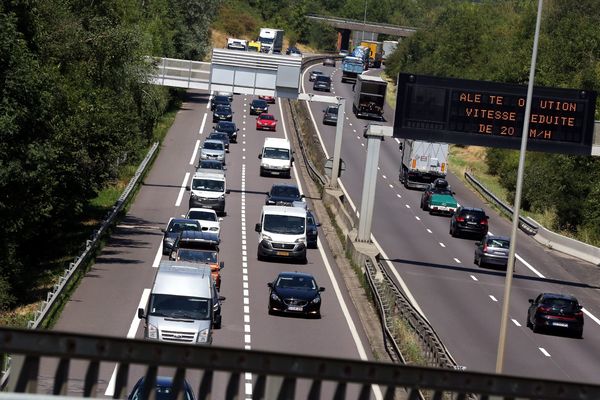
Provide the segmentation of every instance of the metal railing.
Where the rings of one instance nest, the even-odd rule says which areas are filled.
[[[16,379],[14,392],[35,394],[40,391],[39,378],[40,366],[44,362],[47,391],[56,395],[66,395],[73,380],[70,373],[71,360],[77,360],[77,373],[83,377],[76,382],[83,397],[93,397],[98,394],[100,369],[107,363],[118,363],[113,398],[124,398],[130,385],[129,378],[130,366],[144,366],[146,382],[155,382],[159,367],[174,368],[173,398],[180,394],[186,378],[194,374],[199,375],[199,384],[193,388],[200,400],[209,398],[236,399],[241,396],[241,377],[246,373],[252,373],[252,399],[292,399],[296,398],[319,399],[333,388],[333,399],[371,399],[375,384],[384,391],[384,399],[393,399],[397,388],[406,388],[409,399],[419,399],[419,389],[431,392],[434,400],[446,395],[454,399],[468,399],[467,390],[482,399],[488,399],[493,396],[506,399],[591,400],[600,398],[600,385],[547,380],[396,364],[278,353],[263,351],[189,345],[49,331],[37,331],[0,328],[0,351],[20,355],[25,361],[11,379]],[[217,373],[226,373],[225,393],[212,393]],[[358,394],[348,393],[356,384]],[[154,397],[154,391],[148,390],[149,399]],[[308,390],[299,389],[303,384]]]

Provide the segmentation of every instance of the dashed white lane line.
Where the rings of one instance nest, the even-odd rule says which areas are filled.
[[[364,143],[360,143],[362,144],[360,145],[364,147],[366,145]]]
[[[440,242],[439,241],[439,245],[443,248],[445,248],[446,247],[444,243]]]
[[[387,176],[386,175],[382,175],[383,179],[387,179]]]
[[[515,319],[511,319],[511,320],[517,327],[521,327],[521,324]]]
[[[399,198],[403,197],[399,194],[397,194],[395,195]]]
[[[495,302],[499,301],[492,295],[489,295],[490,299]]]
[[[210,109],[210,105],[213,97],[213,91],[211,91],[211,93],[209,97],[209,100],[206,106],[206,109]]]
[[[545,348],[539,347],[539,349],[542,353],[543,354],[547,357],[551,357],[551,356]]]
[[[152,265],[153,268],[158,268],[158,266],[161,260],[163,251],[163,242],[162,238],[161,238],[159,246]]]
[[[246,207],[245,201],[246,197],[245,189],[246,185],[246,165],[242,163],[241,182],[241,226],[242,242],[241,249],[242,261],[243,299],[244,339],[244,349],[251,350],[251,334],[250,313],[249,300],[247,251],[246,228],[246,217],[245,213]],[[252,373],[245,373],[245,382],[244,386],[245,394],[245,398],[247,399],[252,397]],[[245,151],[245,147],[241,150]]]
[[[432,234],[432,231],[431,230],[427,228],[426,231],[431,234]]]
[[[389,184],[390,189],[391,188],[394,188],[393,184]]]
[[[461,262],[458,258],[454,258],[454,260],[457,264],[461,264]]]
[[[405,204],[405,207],[409,209],[411,208],[409,204]]]
[[[196,158],[197,154],[200,144],[200,140],[197,140],[196,143],[195,147],[190,160],[189,165],[193,165]]]
[[[470,275],[470,276],[474,281],[478,281],[478,278],[473,275]]]
[[[539,277],[545,279],[545,276],[544,276],[532,266],[527,262],[520,256],[517,254],[515,254],[515,258],[516,258],[521,262],[535,274]]]
[[[186,189],[186,185],[189,179],[190,173],[188,172],[186,172],[182,184],[180,188],[179,194],[176,201],[175,206],[178,207],[180,206]]]
[[[418,222],[419,221],[421,220],[419,216],[415,216],[415,218]]]
[[[198,133],[200,134],[198,135],[202,135],[205,127],[205,125],[207,118],[207,113],[204,113],[203,119],[201,125],[201,126]]]

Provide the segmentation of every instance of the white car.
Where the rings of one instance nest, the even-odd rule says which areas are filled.
[[[196,220],[200,223],[202,231],[208,231],[214,233],[220,236],[220,223],[222,220],[222,218],[217,216],[217,214],[215,210],[204,208],[190,208],[185,218],[190,219]]]

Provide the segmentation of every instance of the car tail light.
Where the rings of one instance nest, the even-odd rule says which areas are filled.
[[[579,318],[583,318],[583,312],[581,311],[575,312],[575,317]]]
[[[482,219],[480,222],[481,225],[486,225],[488,224],[488,220],[486,219]]]
[[[544,305],[539,305],[538,307],[538,311],[543,312],[550,312],[552,309],[552,307],[542,306]]]
[[[457,222],[464,222],[465,220],[465,218],[461,216],[457,216],[456,219]]]

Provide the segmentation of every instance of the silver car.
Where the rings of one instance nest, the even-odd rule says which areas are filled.
[[[476,242],[474,257],[474,263],[481,267],[485,265],[496,266],[507,268],[509,251],[510,242],[510,238],[505,236],[495,236],[487,234],[481,241]]]
[[[225,149],[224,144],[221,140],[207,139],[203,143],[200,155],[200,160],[215,160],[222,161],[225,165]]]

